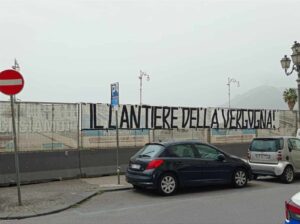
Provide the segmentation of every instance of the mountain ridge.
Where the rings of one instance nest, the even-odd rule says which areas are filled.
[[[289,110],[287,103],[284,102],[283,97],[283,91],[287,88],[278,88],[273,86],[263,85],[252,89],[248,91],[243,94],[238,95],[231,99],[231,108],[236,108],[259,109],[270,109],[285,110]],[[220,105],[223,107],[228,107],[228,101],[226,104]],[[298,107],[296,103],[294,110],[297,110]]]

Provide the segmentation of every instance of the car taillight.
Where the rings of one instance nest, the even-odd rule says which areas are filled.
[[[282,154],[281,153],[283,152],[279,151],[278,150],[277,159],[279,161],[283,160],[282,159]]]
[[[286,212],[285,210],[286,215],[286,219],[289,220],[291,219],[296,220],[300,220],[300,207],[292,202],[293,201],[288,201],[290,202],[285,202],[285,206]]]
[[[248,151],[247,157],[249,161],[251,158],[251,153]]]
[[[289,220],[291,218],[289,216],[288,205],[287,201],[285,201],[285,210],[286,220]]]
[[[157,168],[163,164],[164,160],[158,159],[154,160],[153,160],[147,165],[146,170],[153,169]]]

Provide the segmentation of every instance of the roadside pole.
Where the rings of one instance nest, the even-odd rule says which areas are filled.
[[[82,169],[81,158],[82,142],[82,135],[81,130],[82,126],[81,121],[82,123],[81,115],[82,117],[82,105],[83,104],[79,103],[77,105],[77,114],[78,118],[77,123],[78,121],[77,126],[77,132],[78,130],[77,137],[77,141],[78,155],[79,169],[80,173],[80,177],[82,177]]]
[[[117,165],[117,172],[118,184],[120,184],[120,173],[119,158],[119,135],[118,120],[118,110],[117,107],[115,112],[116,116],[116,133],[117,149],[116,157]]]
[[[119,134],[118,119],[118,115],[119,97],[119,83],[117,82],[111,84],[111,106],[115,111],[116,129],[116,141],[117,145],[116,154],[117,178],[118,184],[120,184],[120,172],[119,155]]]
[[[15,118],[14,101],[14,97],[12,94],[10,97],[11,104],[12,118],[13,135],[14,149],[15,164],[16,176],[17,187],[18,195],[18,203],[20,207],[22,204],[21,196],[20,183],[20,179],[19,164],[19,160],[18,151],[17,142],[16,131]]]

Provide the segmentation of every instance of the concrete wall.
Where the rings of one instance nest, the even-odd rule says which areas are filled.
[[[24,183],[33,182],[37,182],[45,180],[49,180],[58,179],[80,177],[79,160],[79,155],[78,151],[73,150],[71,151],[65,151],[61,152],[57,151],[47,152],[19,152],[19,160],[21,176],[21,181]],[[1,153],[0,156],[0,185],[7,185],[15,182],[15,172],[14,153]]]
[[[20,152],[19,157],[20,163],[21,181],[23,184],[28,183],[45,181],[62,179],[108,175],[116,173],[116,149],[110,149],[86,150],[74,150],[58,151],[44,152]],[[15,184],[15,178],[14,153],[0,153],[0,185],[6,185]],[[245,157],[247,153],[248,143],[243,143],[237,144],[216,145],[221,149],[234,155]],[[121,148],[119,152],[121,171],[124,172],[130,158],[140,148]]]

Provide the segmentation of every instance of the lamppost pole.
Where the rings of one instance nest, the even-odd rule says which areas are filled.
[[[142,105],[142,81],[143,77],[146,77],[148,82],[150,80],[150,76],[141,70],[140,69],[140,74],[138,78],[140,79],[140,105]]]
[[[231,94],[230,96],[231,92],[230,94],[231,88],[231,83],[236,83],[238,88],[240,86],[239,81],[236,80],[236,79],[228,77],[228,81],[227,86],[228,84],[228,90],[229,104],[229,110],[231,106],[230,100],[231,102]]]
[[[284,70],[286,75],[288,76],[292,74],[295,70],[297,73],[298,77],[296,81],[297,81],[298,91],[298,97],[297,95],[298,103],[298,120],[300,117],[300,42],[299,44],[296,40],[294,43],[294,44],[291,49],[292,49],[293,54],[291,56],[293,63],[293,64],[292,68],[290,72],[288,72],[289,66],[290,68],[291,59],[285,55],[281,60],[281,65]]]

